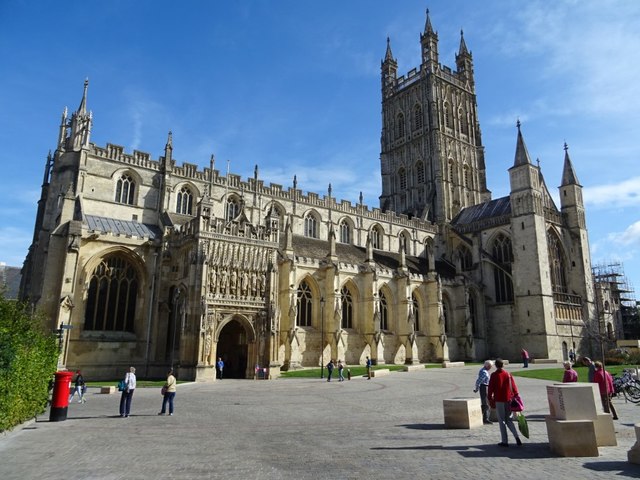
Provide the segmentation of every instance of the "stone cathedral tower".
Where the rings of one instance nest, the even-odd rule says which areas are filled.
[[[397,77],[397,63],[393,56],[389,38],[385,57],[381,64],[382,87],[382,120],[381,153],[382,191],[380,198],[381,209],[432,221],[439,224],[451,221],[463,208],[490,200],[490,193],[487,189],[484,156],[478,119],[472,56],[467,48],[462,32],[456,62],[457,72],[440,64],[438,57],[438,35],[432,28],[428,10],[425,28],[420,36],[422,63],[417,69],[413,69],[405,76]]]

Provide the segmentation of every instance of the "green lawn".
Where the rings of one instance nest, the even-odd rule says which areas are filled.
[[[539,369],[525,370],[516,372],[512,372],[512,375],[522,377],[533,378],[557,382],[561,382],[564,374],[564,368],[551,368],[547,369]],[[574,369],[578,374],[578,382],[588,382],[588,370],[586,366],[574,367]],[[620,374],[624,369],[633,368],[636,366],[624,365],[621,366],[607,366],[605,370],[609,371],[612,375]]]
[[[140,388],[155,387],[161,388],[165,384],[166,380],[143,380],[137,379],[136,386]],[[87,387],[96,387],[117,386],[120,379],[117,380],[95,381],[86,382]],[[177,383],[186,383],[183,381],[177,381]]]

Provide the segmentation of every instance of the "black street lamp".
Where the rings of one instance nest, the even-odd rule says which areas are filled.
[[[321,312],[321,339],[320,343],[321,353],[321,379],[325,378],[324,377],[324,311],[325,301],[323,296],[320,300]]]

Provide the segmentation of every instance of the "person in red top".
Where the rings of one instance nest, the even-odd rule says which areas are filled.
[[[563,377],[563,383],[568,383],[577,382],[578,380],[578,375],[576,371],[572,368],[572,365],[570,361],[566,361],[565,363],[564,361],[564,367],[565,369]]]
[[[503,370],[504,361],[499,358],[494,362],[497,370],[491,375],[488,390],[488,395],[489,405],[496,410],[501,436],[501,441],[498,445],[502,447],[508,447],[507,427],[510,430],[514,437],[518,446],[522,445],[518,432],[511,418],[511,412],[509,407],[511,398],[518,393],[517,386],[511,374]]]
[[[612,376],[603,367],[602,363],[598,361],[594,362],[595,370],[593,381],[598,384],[602,403],[605,412],[612,414],[614,420],[618,419],[617,413],[611,401],[611,398],[614,392],[614,388]]]

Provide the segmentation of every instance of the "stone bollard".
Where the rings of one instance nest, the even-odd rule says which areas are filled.
[[[636,437],[636,442],[628,452],[628,462],[635,464],[640,464],[640,423],[637,423],[634,425]]]

